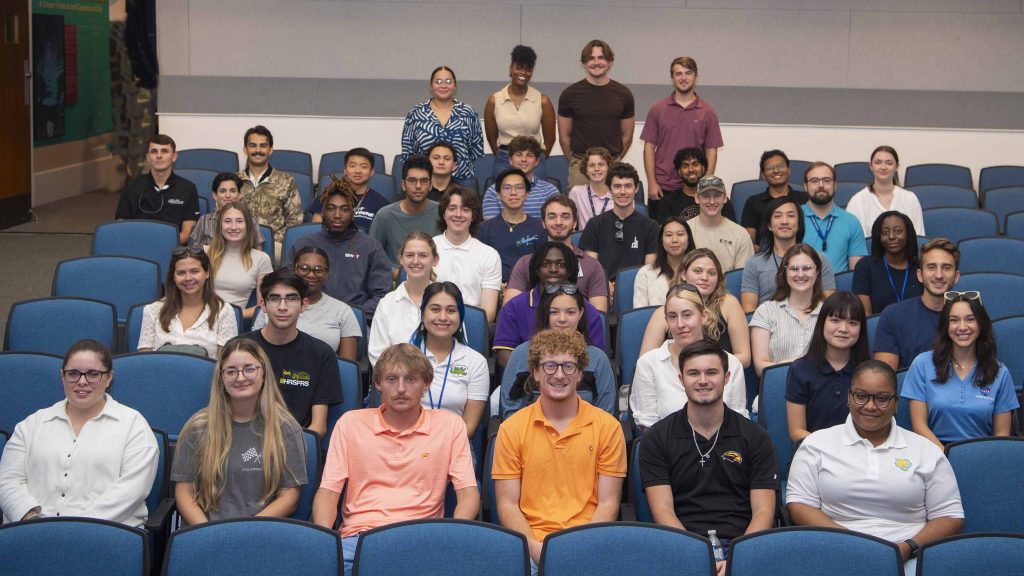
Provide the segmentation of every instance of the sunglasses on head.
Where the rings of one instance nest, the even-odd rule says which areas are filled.
[[[670,287],[665,298],[667,299],[678,293],[685,292],[690,292],[696,294],[700,300],[701,306],[706,306],[704,299],[697,287],[687,282],[680,282]]]
[[[982,301],[980,291],[951,291],[944,292],[944,300],[946,301],[953,302],[969,300],[977,300],[979,304],[983,304]]]
[[[578,287],[572,284],[547,284],[544,289],[546,294],[551,295],[560,292],[567,295],[574,295],[578,292]]]
[[[195,247],[179,246],[172,251],[172,256],[177,257],[181,257],[186,255],[186,254],[194,256],[200,255],[205,253],[201,247]]]

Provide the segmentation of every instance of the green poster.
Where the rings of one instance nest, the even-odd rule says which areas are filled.
[[[109,45],[110,31],[107,0],[33,0],[33,133],[36,147],[83,139],[112,130]]]

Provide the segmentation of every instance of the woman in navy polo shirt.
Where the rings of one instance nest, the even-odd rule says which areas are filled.
[[[872,225],[871,254],[858,262],[854,270],[853,289],[863,304],[867,315],[879,314],[889,305],[920,296],[923,292],[923,285],[917,278],[918,260],[917,233],[913,223],[909,217],[897,211],[889,211],[880,215]]]
[[[955,441],[984,436],[1009,436],[1011,427],[1011,412],[1019,406],[1012,380],[1006,366],[999,362],[991,321],[982,304],[981,294],[975,291],[961,292],[950,291],[945,294],[945,303],[940,314],[936,339],[932,350],[924,352],[915,358],[906,376],[901,396],[910,400],[910,413],[913,431],[941,446]]]
[[[812,334],[807,353],[790,364],[786,389],[787,418],[790,438],[794,442],[799,442],[816,430],[842,424],[849,414],[847,396],[855,366],[870,358],[865,310],[859,299],[852,292],[835,292],[824,301]]]

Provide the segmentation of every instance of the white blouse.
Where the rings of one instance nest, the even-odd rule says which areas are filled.
[[[238,335],[239,331],[234,310],[231,305],[223,302],[213,328],[208,327],[210,308],[206,306],[194,324],[188,328],[184,328],[178,316],[173,317],[169,324],[169,330],[164,331],[159,321],[159,314],[163,304],[163,300],[146,305],[144,309],[141,330],[137,348],[147,348],[155,350],[166,344],[183,345],[198,345],[206,349],[208,359],[216,359],[219,348],[232,338]]]
[[[885,208],[870,189],[866,187],[853,196],[845,210],[855,216],[861,224],[866,239],[871,236],[872,227],[875,221],[882,213],[890,210],[899,212],[909,217],[915,228],[917,236],[926,236],[921,205],[916,195],[912,192],[897,186],[894,190],[892,203],[890,208]]]
[[[370,330],[367,350],[371,366],[375,365],[378,359],[385,349],[396,344],[410,342],[411,336],[420,323],[420,303],[411,301],[404,282],[394,290],[386,294],[378,303]]]

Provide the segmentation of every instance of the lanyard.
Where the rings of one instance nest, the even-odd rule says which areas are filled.
[[[833,223],[836,217],[831,214],[826,218],[827,222],[826,227],[823,234],[817,220],[819,220],[812,214],[810,220],[817,234],[822,241],[822,252],[827,251],[828,247],[827,239],[832,227]]]
[[[610,199],[610,196],[605,198],[602,205],[601,213],[597,213],[594,202],[594,195],[591,188],[589,182],[587,185],[588,199],[592,212],[592,216],[597,216],[604,212]]]
[[[894,281],[890,267],[884,256],[882,258],[885,267],[889,282],[897,299],[897,303],[902,302],[904,299],[910,270],[908,265],[903,282],[901,292],[897,294]]]
[[[448,357],[447,363],[438,400],[437,405],[434,404],[432,390],[432,386],[428,388],[428,396],[431,409],[440,409],[442,405],[443,395],[444,393],[451,364],[452,357],[455,351],[455,341],[453,345]],[[424,339],[422,351],[426,352],[425,345],[425,337]]]

